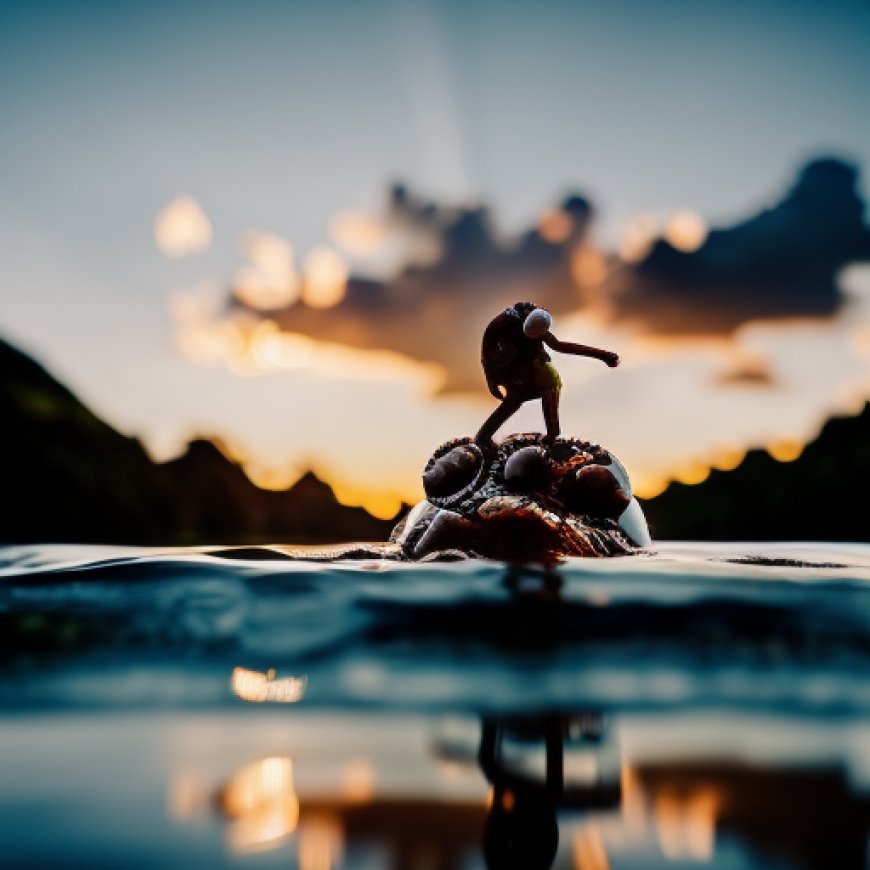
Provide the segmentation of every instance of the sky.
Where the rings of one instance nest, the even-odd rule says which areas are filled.
[[[440,391],[437,361],[312,338],[301,363],[241,374],[238,365],[196,363],[179,340],[178,299],[221,298],[250,259],[252,232],[285,240],[300,271],[312,249],[336,250],[335,215],[367,215],[383,228],[386,190],[396,180],[445,207],[487,204],[500,239],[519,237],[568,192],[578,191],[595,202],[595,249],[615,252],[639,214],[661,221],[686,209],[707,227],[729,226],[784,198],[807,159],[829,153],[870,169],[870,123],[865,90],[870,77],[870,3],[741,2],[426,2],[11,2],[0,6],[0,334],[31,352],[110,424],[142,439],[155,457],[167,458],[195,433],[222,435],[259,480],[286,481],[313,465],[345,495],[381,511],[420,496],[419,468],[438,442],[474,431],[493,406],[484,390]],[[615,346],[625,363],[613,372],[578,359],[562,362],[564,429],[603,442],[623,457],[640,488],[651,493],[670,476],[698,479],[715,460],[725,465],[750,445],[806,441],[830,412],[853,410],[867,390],[867,274],[854,266],[840,280],[856,301],[822,322],[743,324],[736,345],[636,335],[621,324],[603,323],[582,306],[559,319],[560,337]],[[185,195],[197,204],[208,232],[187,256],[168,256],[155,239],[155,223],[165,208]],[[338,251],[350,273],[387,280],[409,256],[406,238],[371,258]],[[775,384],[713,387],[726,365],[756,355],[776,370]],[[515,425],[536,426],[540,414],[528,406]]]

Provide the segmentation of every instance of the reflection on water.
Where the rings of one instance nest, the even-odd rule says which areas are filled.
[[[0,555],[0,712],[0,865],[4,867],[286,867],[307,870],[538,868],[617,870],[702,867],[723,870],[858,870],[866,865],[870,809],[870,549],[852,546],[705,547],[616,560],[572,561],[555,570],[505,569],[495,564],[405,565],[376,561],[319,563],[252,549],[233,561],[195,552],[13,551]]]
[[[262,759],[237,771],[223,790],[220,803],[224,813],[232,822],[228,831],[228,844],[233,851],[244,853],[272,847],[284,841],[296,828],[299,818],[299,802],[294,790],[292,760],[288,758],[273,757]]]
[[[295,793],[291,759],[270,757],[242,767],[211,796],[200,794],[203,805],[214,806],[227,825],[227,844],[236,855],[273,848],[305,870],[345,867],[438,868],[574,868],[578,870],[702,866],[729,868],[863,868],[870,823],[870,781],[854,781],[861,772],[825,756],[839,741],[829,726],[762,723],[733,718],[716,728],[716,717],[681,715],[665,719],[608,719],[595,710],[466,720],[427,718],[413,724],[378,717],[373,731],[366,715],[345,716],[348,735],[361,734],[371,754],[365,760],[369,789],[364,795],[346,788],[346,770],[334,770],[331,785],[324,778],[318,750],[297,758],[311,784]],[[769,729],[783,731],[784,743],[768,762],[742,759],[741,748]],[[870,729],[862,722],[859,741],[870,748]],[[396,781],[396,765],[402,768],[401,785]],[[414,752],[407,755],[409,736]]]
[[[269,669],[265,674],[239,667],[235,667],[232,673],[231,682],[232,690],[239,699],[252,702],[294,703],[302,699],[307,682],[307,678],[294,676],[278,678],[274,669]]]

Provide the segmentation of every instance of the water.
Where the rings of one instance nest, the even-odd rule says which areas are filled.
[[[0,746],[0,867],[221,867],[378,868],[573,867],[583,870],[630,868],[865,868],[870,803],[870,546],[829,544],[665,544],[653,555],[567,562],[553,574],[483,562],[405,564],[378,558],[318,562],[285,550],[157,550],[56,546],[0,549]]]

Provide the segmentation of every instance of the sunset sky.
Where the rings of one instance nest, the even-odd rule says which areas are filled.
[[[142,438],[154,457],[169,458],[195,433],[221,436],[258,481],[284,485],[310,466],[336,484],[339,496],[385,514],[420,495],[419,468],[439,442],[475,431],[492,408],[469,334],[499,311],[495,291],[472,308],[451,294],[451,273],[426,289],[444,352],[432,352],[406,301],[340,323],[346,275],[376,279],[392,294],[407,292],[396,276],[407,264],[437,265],[444,240],[387,207],[387,190],[399,180],[419,199],[450,210],[488,205],[503,263],[528,231],[560,239],[561,198],[577,191],[596,208],[587,252],[609,264],[662,234],[693,251],[711,229],[736,225],[788,197],[805,162],[822,154],[843,158],[864,171],[858,193],[870,192],[870,115],[868,109],[870,5],[865,2],[509,2],[188,2],[7,2],[0,6],[0,241],[2,288],[0,335],[32,353],[113,426]],[[563,431],[602,442],[622,457],[642,494],[654,493],[671,477],[699,481],[711,465],[730,467],[749,446],[766,446],[783,458],[793,456],[832,412],[855,412],[870,394],[870,264],[848,266],[836,279],[851,301],[830,316],[795,320],[790,309],[719,336],[668,330],[645,314],[641,324],[600,314],[619,302],[581,294],[555,318],[558,337],[613,348],[625,361],[616,371],[587,360],[562,358]],[[238,296],[304,302],[322,328],[291,329],[292,319],[228,316],[223,306],[232,288]],[[536,428],[541,414],[529,405],[512,428]],[[369,346],[351,332],[381,336]]]

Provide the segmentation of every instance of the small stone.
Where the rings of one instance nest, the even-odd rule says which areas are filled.
[[[436,460],[423,475],[423,485],[427,496],[436,498],[449,496],[460,491],[474,480],[483,461],[480,450],[469,444],[461,444]]]
[[[551,471],[550,464],[543,450],[537,446],[527,446],[516,451],[509,457],[505,465],[504,474],[505,484],[510,491],[518,493],[548,490],[551,479]]]
[[[562,501],[571,511],[585,516],[616,519],[624,512],[631,499],[608,468],[601,465],[593,464],[584,467],[566,477],[558,491]]]

